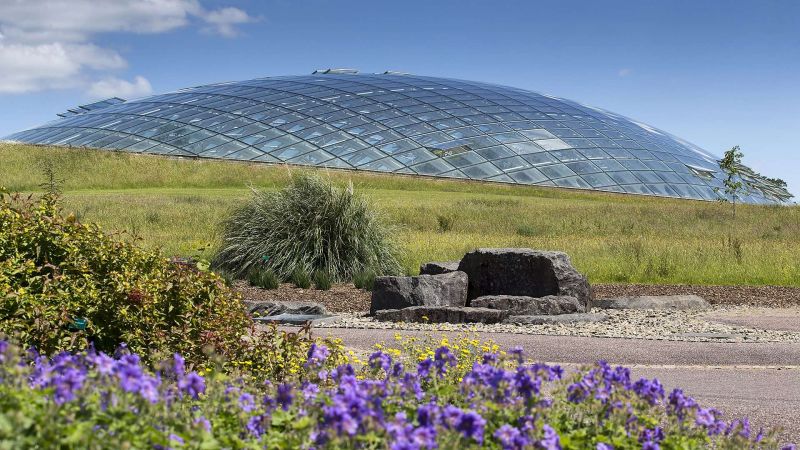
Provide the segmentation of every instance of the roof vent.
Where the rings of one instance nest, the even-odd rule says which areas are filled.
[[[106,108],[108,107],[126,102],[126,100],[118,97],[113,97],[92,103],[69,109],[65,112],[57,114],[57,116],[64,118],[82,114],[87,112]]]
[[[316,70],[311,74],[357,74],[358,70],[354,69],[342,68],[330,68],[326,69],[320,69]]]

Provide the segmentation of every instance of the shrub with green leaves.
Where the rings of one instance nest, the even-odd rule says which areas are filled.
[[[368,201],[361,195],[355,193],[352,184],[342,188],[333,185],[331,181],[318,175],[303,174],[294,176],[287,188],[274,192],[254,190],[252,200],[233,213],[224,223],[221,246],[213,262],[216,267],[221,267],[243,276],[253,268],[262,266],[272,269],[283,279],[290,279],[297,269],[310,273],[319,270],[327,272],[335,282],[349,281],[355,273],[369,269],[381,274],[399,274],[398,250],[392,231]]]
[[[91,344],[99,351],[112,352],[122,343],[147,360],[179,352],[195,366],[210,364],[212,354],[225,359],[228,366],[248,368],[261,376],[271,375],[280,378],[296,368],[313,341],[307,329],[290,335],[273,328],[256,330],[238,295],[215,273],[200,270],[188,260],[168,260],[158,251],[145,250],[116,236],[106,234],[96,225],[79,223],[73,215],[63,216],[56,195],[49,194],[36,198],[5,194],[0,191],[0,335],[10,336],[25,347],[34,347],[44,354],[87,349]]]

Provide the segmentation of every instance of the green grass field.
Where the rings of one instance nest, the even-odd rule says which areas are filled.
[[[398,227],[398,237],[406,251],[402,263],[411,274],[424,261],[457,259],[468,250],[478,247],[527,247],[565,251],[592,282],[692,283],[699,284],[767,284],[800,286],[800,207],[737,206],[737,218],[732,218],[730,205],[725,204],[451,180],[442,180],[330,170],[329,177],[342,184],[350,180]],[[61,182],[66,210],[74,211],[81,220],[98,222],[108,231],[125,231],[140,238],[146,246],[161,246],[165,253],[209,258],[217,239],[218,226],[229,210],[247,199],[250,187],[273,189],[284,185],[292,172],[305,169],[227,162],[171,159],[162,157],[87,150],[44,148],[0,143],[0,185],[12,191],[35,192],[45,180],[44,167],[52,166]]]

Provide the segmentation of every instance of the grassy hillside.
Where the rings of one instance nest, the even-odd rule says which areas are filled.
[[[398,235],[405,248],[404,265],[414,273],[421,261],[456,259],[474,247],[526,247],[563,250],[570,254],[576,266],[596,282],[620,282],[800,285],[800,208],[752,206],[738,207],[736,220],[731,219],[730,206],[725,204],[541,188],[337,171],[327,171],[336,182],[352,180],[358,190],[367,194],[399,228]],[[249,196],[249,186],[271,189],[284,185],[294,168],[213,161],[182,160],[120,153],[0,144],[0,185],[14,191],[39,191],[48,164],[62,181],[66,207],[84,220],[100,222],[107,230],[126,231],[141,238],[146,245],[163,247],[166,253],[209,257],[216,242],[217,225],[227,212]]]

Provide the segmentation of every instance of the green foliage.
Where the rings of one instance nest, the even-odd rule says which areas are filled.
[[[441,215],[437,215],[438,229],[440,233],[448,232],[452,230],[454,222],[454,218],[450,216]]]
[[[246,205],[236,211],[225,221],[221,247],[214,261],[215,265],[240,274],[247,273],[251,267],[262,264],[272,269],[282,278],[290,278],[296,270],[308,271],[325,270],[336,281],[349,280],[355,272],[369,268],[385,274],[396,273],[400,270],[397,248],[391,231],[363,196],[355,194],[351,183],[345,188],[338,188],[329,180],[316,175],[302,174],[294,177],[288,187],[276,192],[253,191],[253,197]]]
[[[294,285],[299,288],[304,289],[308,289],[311,285],[311,278],[306,270],[301,268],[297,268],[292,272],[291,276],[291,280]]]
[[[736,215],[736,205],[737,199],[747,191],[747,187],[740,176],[742,165],[741,161],[743,154],[740,150],[739,146],[733,146],[730,150],[726,151],[723,157],[719,162],[719,166],[726,176],[723,181],[725,198],[730,198],[732,205],[734,219]]]
[[[48,194],[39,199],[0,193],[0,334],[11,336],[26,347],[31,346],[46,354],[62,351],[87,349],[90,343],[98,350],[112,353],[121,343],[148,359],[179,352],[195,365],[211,364],[211,353],[226,358],[228,365],[248,367],[257,373],[281,376],[298,364],[313,341],[307,331],[287,335],[274,329],[256,330],[237,295],[226,286],[222,278],[211,272],[203,271],[187,260],[168,260],[158,251],[144,250],[115,236],[104,234],[97,225],[80,223],[71,215],[62,215],[56,196]]]
[[[326,272],[318,270],[312,274],[312,279],[315,289],[320,290],[329,290],[332,285],[332,281],[330,275]]]
[[[268,269],[266,270],[262,268],[255,268],[248,273],[248,282],[253,286],[269,290],[277,289],[280,284],[280,280],[274,271]]]
[[[354,274],[352,281],[354,285],[357,289],[361,289],[369,291],[372,291],[375,281],[376,275],[373,271],[369,270],[365,270]]]

